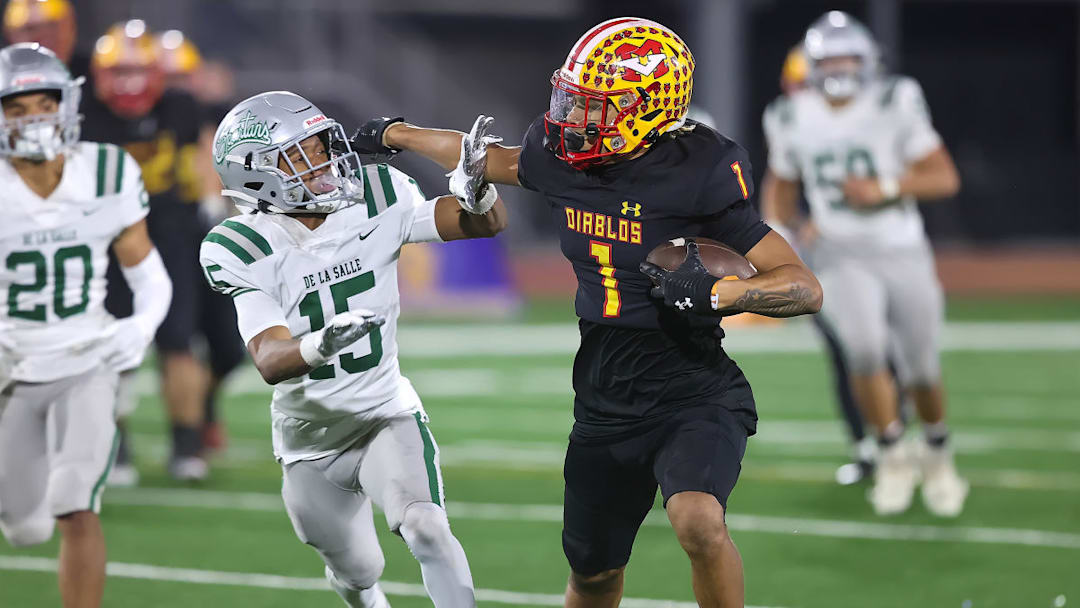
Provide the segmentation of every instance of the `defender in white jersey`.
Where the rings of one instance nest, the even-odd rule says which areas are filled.
[[[264,379],[275,386],[271,405],[274,451],[284,470],[283,498],[298,536],[322,556],[330,583],[349,606],[384,606],[387,600],[377,585],[384,563],[373,524],[372,502],[380,506],[391,529],[401,535],[420,564],[428,593],[438,608],[475,605],[471,576],[463,550],[452,534],[445,514],[438,454],[420,399],[398,367],[396,329],[399,308],[397,261],[402,244],[493,236],[505,226],[505,211],[493,186],[482,183],[489,120],[478,120],[467,150],[476,150],[457,169],[450,183],[464,200],[449,196],[427,200],[414,180],[387,164],[361,166],[340,125],[303,98],[288,92],[269,92],[247,99],[230,111],[215,135],[215,162],[224,190],[246,213],[221,223],[204,239],[200,258],[210,285],[234,299],[240,333]]]
[[[765,112],[764,126],[769,148],[769,168],[762,187],[763,216],[773,225],[785,225],[794,233],[809,235],[803,246],[827,293],[821,315],[842,346],[854,394],[869,423],[876,429],[881,454],[870,499],[879,515],[906,511],[921,476],[923,501],[934,515],[959,515],[969,487],[957,474],[948,445],[938,343],[943,320],[943,294],[935,273],[932,252],[915,202],[950,197],[959,190],[959,178],[953,162],[932,124],[919,84],[909,77],[881,75],[877,47],[866,29],[844,12],[831,11],[814,23],[807,32],[802,46],[810,65],[810,87],[775,101]],[[894,380],[887,364],[888,348],[895,346],[898,381],[912,393],[927,439],[913,449],[903,443]],[[801,221],[796,208],[800,184],[810,206],[810,218]]]
[[[74,80],[54,54],[34,43],[13,45],[0,51],[0,100],[4,109],[0,127],[0,182],[5,184],[0,207],[0,290],[6,293],[0,314],[0,533],[15,546],[43,543],[51,537],[55,521],[62,534],[59,571],[60,593],[65,606],[99,606],[106,572],[104,540],[98,518],[103,484],[116,447],[114,417],[118,372],[137,367],[169,305],[172,285],[146,231],[147,198],[136,162],[116,146],[78,141],[80,80]],[[108,247],[113,247],[135,296],[134,316],[115,321],[103,308]]]

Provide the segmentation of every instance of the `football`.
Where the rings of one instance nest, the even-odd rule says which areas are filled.
[[[710,239],[701,237],[680,237],[665,242],[653,249],[647,256],[647,261],[667,270],[676,270],[686,259],[686,242],[688,238],[697,243],[702,261],[711,274],[725,280],[746,279],[755,275],[756,271],[748,260],[733,249],[723,243]]]

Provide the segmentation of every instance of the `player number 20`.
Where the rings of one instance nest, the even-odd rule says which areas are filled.
[[[615,270],[613,262],[612,244],[595,241],[589,241],[589,254],[600,266],[599,272],[602,276],[602,284],[605,293],[603,309],[603,318],[614,318],[619,316],[621,308],[621,298],[618,289],[618,280],[614,278]]]
[[[374,273],[370,271],[360,275],[329,285],[335,315],[349,311],[348,299],[375,286]],[[348,374],[360,373],[377,366],[383,353],[380,327],[373,327],[369,334],[371,349],[369,354],[357,358],[351,353],[341,353],[338,358],[341,369]],[[299,304],[299,314],[308,318],[313,332],[324,328],[326,319],[319,289],[306,294]],[[310,371],[309,377],[315,380],[328,379],[336,377],[336,367],[332,364],[327,364]]]

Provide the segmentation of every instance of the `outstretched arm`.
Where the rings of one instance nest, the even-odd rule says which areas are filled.
[[[381,145],[392,149],[412,151],[431,160],[446,170],[452,170],[458,163],[460,157],[461,139],[465,134],[460,131],[419,127],[402,122],[396,122],[387,126],[383,133]],[[493,183],[518,186],[518,159],[520,155],[520,147],[507,147],[496,143],[487,147],[487,167],[485,173],[486,180]]]

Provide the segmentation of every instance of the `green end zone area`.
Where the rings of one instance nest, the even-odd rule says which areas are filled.
[[[825,358],[818,352],[732,352],[755,387],[761,421],[759,434],[750,441],[740,482],[730,500],[729,524],[746,566],[747,605],[790,608],[1047,607],[1080,604],[1080,344],[1074,349],[1038,350],[978,349],[950,351],[943,356],[957,461],[973,486],[965,514],[955,520],[934,519],[917,500],[910,512],[888,520],[873,516],[865,499],[866,485],[838,487],[832,475],[849,453],[844,431],[836,417]],[[322,564],[314,552],[297,540],[280,502],[280,471],[271,455],[267,396],[252,391],[251,370],[244,370],[222,405],[231,440],[227,452],[215,458],[212,480],[197,486],[176,485],[163,474],[167,440],[159,399],[148,393],[130,423],[143,484],[132,490],[107,489],[103,512],[111,569],[104,605],[114,607],[264,606],[293,608],[342,605],[322,583]],[[561,463],[571,419],[570,354],[407,356],[401,366],[422,395],[441,454],[451,523],[468,554],[481,605],[557,605],[568,574],[560,545]],[[692,601],[689,564],[659,509],[650,516],[637,539],[628,572],[624,606],[660,606]],[[0,543],[0,607],[59,606],[52,564],[59,546],[55,539],[45,546],[18,550]],[[416,561],[375,514],[387,563],[383,581],[394,606],[427,606]],[[460,349],[484,336],[473,324],[461,334]],[[144,372],[145,387],[154,387],[151,372]]]

